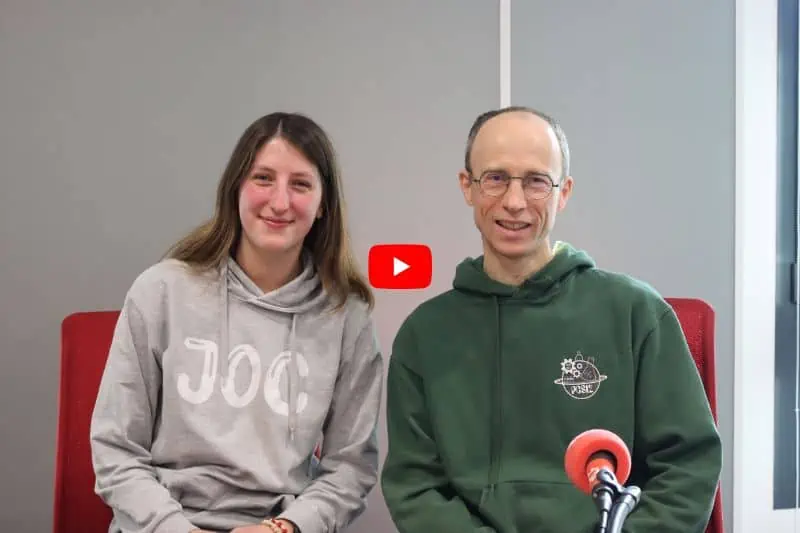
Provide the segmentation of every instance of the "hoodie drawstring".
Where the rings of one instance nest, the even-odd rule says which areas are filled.
[[[489,485],[490,492],[494,489],[499,479],[499,465],[501,449],[501,430],[500,426],[502,422],[501,383],[502,373],[502,354],[500,310],[500,304],[498,295],[493,295],[492,299],[494,304],[496,340],[492,375],[493,373],[493,382],[491,386],[492,400],[491,441]]]
[[[295,344],[296,326],[296,314],[292,313],[290,333],[288,342],[289,360],[287,367],[287,374],[288,422],[289,440],[294,442],[297,415],[296,410],[296,400],[294,390],[295,379],[299,378],[298,373]]]
[[[221,324],[219,352],[219,358],[227,358],[229,351],[229,337],[229,307],[228,276],[229,276],[227,263],[222,274],[221,295]]]

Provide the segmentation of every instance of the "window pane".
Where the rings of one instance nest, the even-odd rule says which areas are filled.
[[[775,344],[775,425],[774,508],[779,509],[796,508],[798,482],[796,471],[797,447],[795,409],[798,389],[797,376],[797,305],[794,299],[793,269],[797,262],[798,158],[798,8],[796,0],[781,0],[779,4],[778,39],[778,178],[777,250],[776,265],[777,270]]]

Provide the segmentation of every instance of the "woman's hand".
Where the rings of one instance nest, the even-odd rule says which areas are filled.
[[[231,533],[295,533],[294,527],[290,522],[280,519],[274,520],[280,524],[280,528],[271,526],[267,523],[263,523],[239,527],[232,530]]]

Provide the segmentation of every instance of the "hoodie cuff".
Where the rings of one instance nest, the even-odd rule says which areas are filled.
[[[191,523],[182,513],[175,513],[164,520],[154,529],[154,533],[189,533],[200,528]]]
[[[324,533],[325,527],[319,512],[313,502],[300,500],[297,500],[288,507],[285,512],[274,518],[287,520],[296,525],[296,533]]]

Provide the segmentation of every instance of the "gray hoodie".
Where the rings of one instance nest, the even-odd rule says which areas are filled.
[[[378,464],[376,429],[383,384],[383,362],[367,305],[351,296],[345,308],[335,313],[308,256],[304,255],[304,271],[281,289],[264,294],[232,259],[218,272],[197,276],[176,260],[166,260],[149,268],[137,278],[127,294],[116,329],[92,418],[90,435],[97,493],[115,512],[110,532],[186,533],[196,528],[222,532],[276,515],[293,521],[303,533],[339,532],[363,511],[367,494],[376,483]],[[321,441],[321,460],[317,461],[312,452]]]

